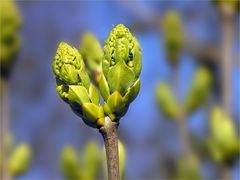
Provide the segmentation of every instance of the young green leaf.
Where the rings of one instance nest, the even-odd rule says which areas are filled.
[[[108,97],[110,96],[110,92],[107,81],[106,80],[103,74],[102,74],[100,78],[99,85],[98,85],[102,96],[105,102],[106,100],[107,102]]]
[[[110,97],[108,98],[107,103],[111,111],[112,112],[116,112],[120,109],[123,108],[124,104],[123,99],[121,95],[118,91],[114,91],[116,92],[112,93]]]
[[[68,99],[70,103],[72,102],[76,102],[80,104],[78,105],[82,105],[83,103],[90,102],[90,100],[88,94],[88,93],[85,87],[78,85],[71,85],[69,86]]]
[[[174,97],[174,96],[169,87],[167,84],[162,83],[157,87],[156,94],[157,102],[160,108],[162,113],[168,118],[172,119],[176,119],[178,115],[179,111],[178,104]]]
[[[91,102],[97,105],[101,104],[100,103],[100,97],[97,89],[92,83],[89,88],[89,95]]]
[[[79,179],[80,177],[80,166],[78,161],[77,154],[75,150],[72,146],[67,146],[62,150],[60,163],[61,167],[61,170],[63,174],[66,179]]]
[[[31,157],[31,150],[28,144],[23,143],[23,144],[18,145],[14,150],[11,155],[9,161],[9,168],[10,174],[14,177],[18,176],[27,171],[30,165]]]
[[[140,81],[139,79],[133,84],[134,85],[130,87],[127,91],[124,97],[123,96],[124,101],[126,104],[130,104],[137,96],[139,92],[140,88]]]

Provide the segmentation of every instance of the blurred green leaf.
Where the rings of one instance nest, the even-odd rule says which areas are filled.
[[[240,152],[239,141],[240,138],[237,136],[237,132],[234,125],[233,120],[228,117],[225,114],[221,109],[220,107],[214,107],[212,110],[210,120],[210,136],[208,141],[208,145],[210,153],[213,159],[218,162],[223,162],[232,163],[236,158]]]
[[[164,43],[166,52],[167,58],[170,62],[170,63],[174,65],[177,64],[180,57],[183,46],[184,40],[184,35],[181,18],[179,13],[175,12],[177,11],[169,10],[171,11],[167,11],[163,18],[162,26],[163,32]]]
[[[84,153],[83,152],[81,159],[82,157],[82,170],[83,174],[82,178],[85,179],[97,179],[97,175],[100,169],[100,155],[99,148],[96,142],[94,141],[90,141],[86,144],[85,148]]]
[[[173,119],[177,119],[177,117],[179,113],[179,109],[178,104],[172,92],[171,91],[170,87],[166,83],[162,83],[157,87],[156,94],[156,99],[162,113],[168,118]]]
[[[176,179],[180,180],[184,180],[191,179],[198,180],[202,179],[200,166],[198,158],[194,155],[193,154],[191,155],[187,155],[187,157],[183,157],[178,159],[176,163],[177,170]]]
[[[31,157],[31,150],[28,144],[23,143],[15,147],[15,148],[12,153],[9,160],[9,171],[12,176],[15,177],[20,175],[27,171],[30,165]]]
[[[200,67],[197,71],[194,77],[188,94],[184,103],[185,111],[188,114],[190,114],[205,103],[210,93],[211,88],[212,84],[212,75],[208,69],[204,67]]]
[[[80,173],[82,173],[80,167],[77,156],[75,149],[71,146],[65,146],[63,150],[62,150],[60,163],[61,165],[61,170],[63,174],[66,179],[80,179],[81,175]]]

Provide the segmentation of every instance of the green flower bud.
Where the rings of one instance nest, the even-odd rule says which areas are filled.
[[[168,11],[165,15],[163,19],[163,36],[167,59],[169,60],[171,64],[176,65],[180,57],[182,51],[184,40],[184,36],[182,24],[180,16],[177,12],[173,11]]]
[[[78,50],[68,45],[67,43],[61,42],[57,50],[57,54],[54,58],[52,67],[57,79],[58,79],[64,82],[65,84],[70,85],[81,85],[87,88],[88,88],[90,84],[90,80],[86,72],[84,63],[82,59],[81,55],[78,51]]]
[[[210,152],[214,160],[218,162],[223,162],[231,163],[238,155],[240,151],[239,146],[239,139],[237,136],[237,132],[234,125],[233,121],[226,116],[222,110],[218,107],[214,107],[211,114],[210,121],[210,132],[211,136],[210,136],[208,144],[210,149]]]
[[[135,99],[139,91],[140,87],[140,80],[138,79],[141,71],[142,62],[141,57],[141,50],[139,44],[136,39],[123,24],[119,24],[112,30],[108,38],[105,43],[104,49],[103,62],[102,66],[104,75],[101,76],[99,83],[99,88],[104,100],[108,104],[106,104],[104,109],[109,109],[109,111],[105,112],[112,120],[116,120],[123,116],[126,112],[130,103]],[[108,112],[111,112],[110,115]]]
[[[208,97],[209,96],[212,83],[212,76],[208,69],[204,68],[205,67],[200,67],[197,71],[193,80],[192,83],[190,90],[186,98],[185,104],[184,105],[186,113],[191,113],[194,111],[204,103]]]
[[[75,150],[72,146],[65,146],[61,154],[60,165],[61,165],[61,169],[63,176],[67,179],[80,179],[80,171],[79,173],[80,166],[78,161],[77,154]]]
[[[10,0],[6,1],[1,1],[0,4],[0,25],[1,29],[0,34],[0,47],[1,51],[0,56],[1,78],[2,77],[6,78],[9,74],[10,71],[20,47],[20,41],[19,31],[21,24],[21,17],[17,7],[14,1]]]
[[[127,89],[137,80],[140,74],[141,68],[141,50],[139,44],[135,38],[124,25],[120,24],[114,28],[111,32],[108,38],[105,43],[104,49],[103,66],[103,71],[109,86],[110,92],[119,91],[122,96],[126,93]]]
[[[12,153],[9,160],[9,170],[10,174],[14,177],[18,176],[26,172],[28,169],[30,165],[31,157],[31,150],[29,146],[30,145],[25,144],[21,144],[17,146]]]
[[[100,97],[98,91],[95,86],[91,83],[88,75],[85,68],[85,65],[81,56],[77,49],[74,48],[65,43],[61,42],[57,50],[57,53],[53,61],[53,71],[56,76],[56,89],[60,97],[66,102],[67,102],[75,113],[82,118],[85,123],[90,126],[95,128],[104,125],[104,114],[102,106],[100,104]]]
[[[157,88],[156,92],[156,96],[157,102],[161,111],[167,118],[172,119],[176,119],[179,113],[179,107],[177,102],[172,92],[171,91],[170,87],[165,83],[161,83]]]
[[[80,53],[81,53],[87,69],[89,75],[93,78],[96,83],[98,83],[102,72],[102,62],[103,52],[102,48],[100,44],[97,40],[95,36],[91,33],[87,32],[89,33],[85,33],[82,37],[80,45]]]
[[[123,143],[119,140],[118,141],[118,146],[119,162],[119,169],[120,179],[125,179],[125,174],[126,158],[126,151]],[[105,147],[103,147],[102,158],[103,156],[103,162],[102,160],[103,165],[103,169],[105,173],[104,174],[106,178],[107,176],[107,169],[106,154]]]

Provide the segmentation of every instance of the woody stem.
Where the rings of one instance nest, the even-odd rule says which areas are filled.
[[[111,180],[119,180],[119,162],[118,147],[118,143],[117,128],[118,124],[116,122],[112,122],[109,117],[105,117],[105,119],[104,126],[99,129],[101,130],[99,130],[103,137],[105,145],[107,162],[108,174],[108,179]]]

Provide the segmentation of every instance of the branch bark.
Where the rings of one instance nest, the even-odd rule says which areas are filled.
[[[1,80],[1,89],[0,87],[1,95],[1,108],[0,133],[0,153],[1,167],[0,165],[1,170],[0,175],[0,179],[6,180],[10,180],[10,176],[8,170],[8,147],[7,140],[9,124],[9,110],[8,105],[9,107],[8,100],[8,84],[6,80]]]
[[[108,179],[111,180],[118,180],[120,179],[119,172],[119,164],[118,145],[118,140],[117,131],[118,123],[114,122],[111,121],[109,117],[105,117],[105,119],[104,126],[99,129],[99,130],[103,137],[105,145],[106,153],[107,164],[108,172]]]
[[[232,85],[231,81],[232,81],[231,75],[232,69],[232,46],[234,31],[234,13],[235,15],[234,9],[230,4],[228,4],[219,7],[222,23],[222,37],[221,50],[222,82],[222,104],[224,112],[225,112],[230,118],[232,114],[231,110],[233,109],[231,108],[232,102],[232,95],[231,97],[232,91]],[[226,162],[222,162],[224,163],[220,165],[221,173],[221,177],[223,180],[227,180],[231,179],[231,170],[229,166],[228,166]]]
[[[182,116],[181,114],[176,121],[180,136],[182,145],[182,151],[184,152],[182,152],[185,157],[191,154],[191,147],[190,140],[187,127],[186,118],[183,114],[182,112]]]
[[[183,109],[182,109],[178,116],[176,120],[177,126],[179,132],[180,138],[182,145],[182,152],[184,156],[190,155],[192,151],[191,149],[191,145],[189,136],[187,126],[186,119],[186,115]],[[176,97],[178,97],[179,89],[180,91],[179,82],[178,65],[177,65],[173,67],[172,80]]]
[[[222,82],[222,89],[223,97],[222,101],[223,105],[223,108],[226,114],[231,117],[231,107],[232,99],[231,94],[232,90],[231,85],[231,78],[232,58],[232,44],[233,38],[234,12],[232,7],[227,5],[225,6],[221,6],[220,11],[222,18],[222,35],[221,54],[222,76],[223,81]]]
[[[220,170],[221,174],[219,175],[222,177],[219,177],[223,180],[231,180],[232,179],[231,174],[231,170],[229,166],[225,164],[220,164]]]

